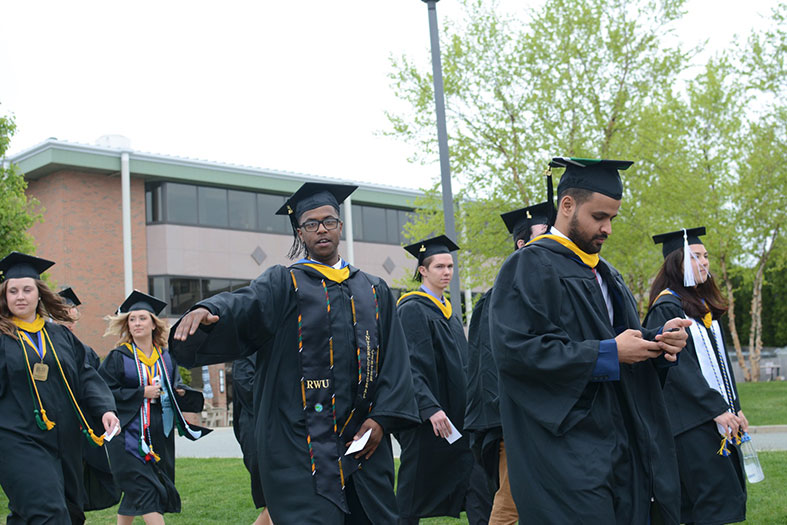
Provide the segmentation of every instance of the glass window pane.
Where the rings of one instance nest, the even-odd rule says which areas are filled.
[[[363,211],[363,231],[364,235],[363,240],[369,242],[374,242],[383,243],[387,242],[387,233],[385,217],[385,209],[369,206],[364,206]]]
[[[166,292],[166,277],[160,276],[155,277],[149,277],[148,295],[149,294],[166,302],[169,303],[169,298]],[[161,316],[165,316],[169,314],[169,307],[167,306],[162,312]]]
[[[391,244],[399,244],[399,238],[400,236],[399,229],[398,210],[392,209],[386,209],[386,218],[387,238],[387,242]]]
[[[166,194],[166,202],[167,222],[187,224],[197,224],[197,187],[190,185],[174,183],[167,183],[165,192]]]
[[[153,222],[152,213],[152,189],[146,189],[145,198],[146,222],[148,224]]]
[[[411,221],[412,217],[412,212],[407,211],[403,210],[398,210],[399,228],[399,240],[398,244],[402,244],[407,241],[404,233],[406,224]]]
[[[170,278],[170,304],[171,314],[176,315],[182,315],[197,302],[201,299],[200,288],[200,283],[199,279],[182,278]]]
[[[258,230],[270,233],[291,233],[291,229],[288,217],[275,215],[276,211],[285,203],[285,196],[259,193],[257,195],[258,223]]]
[[[222,292],[231,290],[230,280],[226,279],[204,279],[201,281],[202,285],[202,299],[205,299]]]
[[[200,225],[225,227],[228,226],[227,190],[222,188],[198,187],[199,207],[199,221]]]
[[[360,241],[365,240],[364,233],[363,216],[363,212],[364,206],[354,204],[352,205],[353,231],[353,236],[355,241]]]
[[[251,230],[256,229],[256,199],[254,193],[234,190],[228,190],[229,216],[229,226],[236,229]]]

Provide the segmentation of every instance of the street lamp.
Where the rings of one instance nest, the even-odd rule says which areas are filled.
[[[436,4],[438,0],[421,0],[427,4],[430,32],[436,114],[438,137],[438,146],[440,162],[445,235],[457,242],[453,198],[452,194],[446,121],[443,80],[437,21]],[[450,286],[452,309],[461,317],[461,289],[459,276],[458,253],[453,251],[454,271]],[[467,305],[469,311],[472,305]]]

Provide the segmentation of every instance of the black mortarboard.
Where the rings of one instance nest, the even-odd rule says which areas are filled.
[[[622,184],[618,170],[626,170],[634,161],[589,159],[562,157],[554,157],[550,163],[550,167],[563,167],[565,170],[558,185],[558,196],[566,189],[573,188],[584,189],[603,194],[617,200],[622,200]]]
[[[665,258],[672,252],[684,247],[684,230],[682,229],[677,231],[655,235],[652,237],[655,244],[662,244],[662,251]],[[687,244],[703,244],[699,237],[706,234],[706,227],[698,227],[685,230]]]
[[[452,252],[460,249],[452,240],[445,235],[441,235],[433,238],[423,240],[413,244],[404,247],[405,250],[417,258],[419,266],[423,263],[424,259],[433,255]]]
[[[40,275],[49,268],[55,264],[54,262],[15,251],[8,255],[0,261],[0,271],[2,274],[2,280],[27,277],[36,279],[40,279]]]
[[[284,205],[276,212],[276,215],[289,215],[293,228],[299,227],[298,221],[300,216],[305,212],[326,205],[334,206],[338,211],[340,203],[356,190],[358,186],[342,184],[331,184],[306,182],[293,195],[286,200]]]
[[[157,315],[168,305],[165,302],[137,290],[134,290],[119,307],[118,313],[127,313],[131,311],[144,310],[156,315]]]
[[[74,307],[79,306],[81,302],[71,287],[69,287],[57,292],[64,300],[67,304]]]
[[[501,214],[501,217],[510,233],[516,238],[520,235],[523,230],[529,229],[532,225],[541,224],[549,224],[554,210],[553,205],[549,202],[543,202],[528,207]]]

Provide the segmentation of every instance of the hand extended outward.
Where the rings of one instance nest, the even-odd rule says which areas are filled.
[[[108,411],[103,414],[102,419],[102,423],[104,427],[105,433],[108,434],[119,424],[119,420],[116,414],[112,411]]]
[[[215,323],[219,320],[219,316],[213,315],[207,308],[198,307],[185,315],[181,318],[174,335],[174,339],[180,341],[185,341],[187,338],[195,333],[200,324],[206,325],[210,325]]]
[[[432,425],[435,435],[439,437],[446,438],[451,434],[451,427],[449,419],[443,410],[438,410],[436,413],[429,417],[429,419]]]
[[[380,424],[368,417],[361,426],[353,438],[353,441],[347,442],[345,447],[348,447],[355,441],[359,439],[371,428],[371,433],[368,441],[363,449],[356,453],[354,457],[358,459],[365,455],[364,459],[368,460],[375,451],[382,439],[383,435],[383,430]]]

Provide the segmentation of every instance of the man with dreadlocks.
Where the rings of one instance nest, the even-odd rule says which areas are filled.
[[[272,266],[246,288],[220,294],[199,303],[174,326],[169,348],[184,366],[196,366],[233,360],[256,352],[257,366],[254,384],[255,431],[262,486],[273,523],[336,524],[397,523],[392,450],[389,434],[419,422],[409,363],[407,346],[390,290],[383,280],[348,265],[337,253],[343,224],[339,217],[339,204],[357,187],[344,185],[305,183],[277,213],[289,215],[295,237],[290,257],[306,256],[289,267]],[[354,440],[361,450],[346,454]]]

